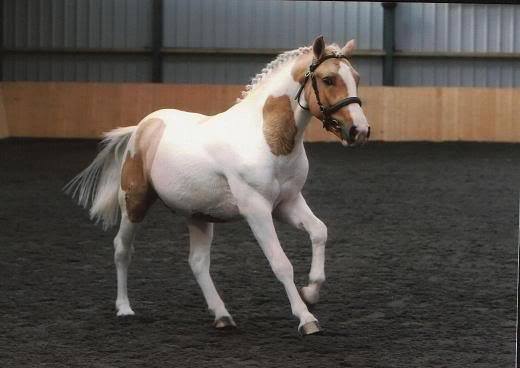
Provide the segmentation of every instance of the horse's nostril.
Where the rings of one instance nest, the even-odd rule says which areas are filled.
[[[366,135],[367,139],[371,137],[370,136],[371,130],[369,126],[367,132],[367,137]]]
[[[355,140],[358,133],[358,132],[355,126],[351,126],[350,130],[349,131],[349,138],[352,143]]]

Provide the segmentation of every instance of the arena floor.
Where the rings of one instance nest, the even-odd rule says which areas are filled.
[[[91,141],[53,141],[7,140],[0,143],[0,366],[104,367],[512,367],[514,361],[518,209],[520,145],[490,144],[372,143],[358,150],[345,149],[340,144],[312,144],[307,146],[311,169],[304,193],[311,208],[329,227],[326,269],[328,278],[320,303],[313,309],[325,331],[321,336],[300,337],[282,286],[277,282],[245,222],[216,226],[211,273],[239,327],[235,332],[214,331],[201,294],[187,263],[187,232],[182,221],[160,205],[154,207],[136,241],[136,251],[129,275],[129,291],[136,317],[119,319],[114,314],[115,274],[112,259],[112,240],[115,230],[105,232],[88,221],[87,213],[59,191],[64,184],[95,157],[96,143]],[[280,224],[279,237],[294,266],[297,285],[303,285],[310,263],[311,247],[306,235]]]

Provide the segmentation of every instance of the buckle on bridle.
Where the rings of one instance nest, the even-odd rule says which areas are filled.
[[[341,131],[342,126],[338,120],[330,117],[328,117],[322,120],[323,126],[323,128],[327,130],[332,132],[335,131]]]

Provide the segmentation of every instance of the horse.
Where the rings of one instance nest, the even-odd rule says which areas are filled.
[[[185,217],[189,233],[189,264],[214,319],[213,326],[219,329],[234,328],[236,324],[217,291],[210,275],[210,251],[215,223],[228,222],[243,218],[247,221],[275,276],[284,286],[293,315],[299,319],[298,331],[302,336],[322,332],[316,317],[308,311],[308,306],[318,302],[320,289],[325,279],[324,265],[327,227],[310,209],[301,193],[308,174],[308,161],[303,142],[304,132],[313,116],[321,120],[325,129],[335,135],[345,146],[360,146],[369,139],[370,129],[357,94],[359,75],[349,61],[355,46],[355,39],[340,47],[336,44],[326,45],[321,35],[310,45],[282,53],[265,67],[251,82],[234,105],[224,112],[211,116],[171,109],[163,109],[151,113],[134,126],[119,128],[104,134],[99,153],[89,166],[68,183],[65,190],[85,208],[90,207],[90,217],[106,229],[119,223],[119,229],[114,239],[114,258],[117,274],[117,296],[115,304],[118,316],[134,315],[127,293],[127,274],[133,251],[133,242],[137,231],[151,205],[158,199],[174,212]],[[308,285],[298,290],[294,282],[292,265],[281,246],[274,227],[274,219],[306,231],[313,246]]]

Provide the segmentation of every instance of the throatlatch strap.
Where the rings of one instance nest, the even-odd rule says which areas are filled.
[[[295,99],[300,107],[305,110],[309,110],[309,108],[302,105],[301,105],[300,101],[300,97],[309,78],[310,74],[308,71],[305,75],[305,78],[298,91],[296,95],[295,94]]]

